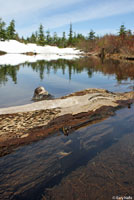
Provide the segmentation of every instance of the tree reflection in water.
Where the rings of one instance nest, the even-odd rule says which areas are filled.
[[[39,73],[40,79],[43,80],[44,78],[44,72],[46,72],[46,74],[50,74],[50,72],[52,69],[56,75],[57,71],[57,70],[61,69],[62,70],[62,74],[65,74],[65,70],[69,71],[68,72],[69,78],[71,81],[71,77],[72,73],[75,74],[82,73],[80,72],[86,71],[90,79],[92,76],[94,71],[95,72],[101,72],[105,75],[115,75],[116,79],[119,83],[123,80],[127,80],[129,77],[132,81],[134,78],[134,63],[128,62],[122,62],[115,60],[103,60],[103,63],[100,59],[96,58],[80,58],[82,59],[72,60],[66,60],[60,59],[56,61],[43,61],[45,60],[34,62],[36,63],[27,63],[15,66],[6,65],[2,66],[1,64],[0,69],[0,85],[4,84],[5,85],[8,80],[8,77],[11,77],[13,82],[17,85],[17,74],[22,66],[26,67],[24,66],[31,67],[33,71]]]

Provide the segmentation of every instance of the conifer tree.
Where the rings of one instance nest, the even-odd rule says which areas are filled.
[[[85,40],[85,37],[80,33],[77,34],[77,39],[80,40]]]
[[[126,28],[123,24],[120,26],[119,35],[120,36],[125,36],[127,32],[126,29]]]
[[[38,44],[42,46],[45,44],[45,39],[44,32],[44,28],[42,24],[41,23],[39,27],[38,38]]]
[[[0,18],[0,40],[5,40],[6,38],[6,32],[5,27],[6,23],[1,19],[3,18]]]
[[[126,32],[127,36],[132,36],[132,32],[129,28]]]
[[[15,20],[11,20],[11,21],[8,27],[7,28],[7,38],[10,39],[15,39],[16,34],[15,25]]]
[[[58,39],[58,37],[56,32],[54,32],[53,38],[53,42],[56,46]]]
[[[65,40],[66,40],[66,34],[67,33],[63,32],[62,39]]]
[[[70,24],[69,35],[68,44],[71,45],[72,45],[73,37],[72,24],[71,22]]]
[[[95,38],[95,33],[92,29],[89,33],[88,39],[90,40],[94,40]]]
[[[63,32],[62,39],[62,46],[65,47],[66,47],[67,43],[66,36],[65,32]]]
[[[36,43],[36,39],[37,39],[35,34],[33,32],[30,38],[30,42],[32,43]]]
[[[50,31],[48,31],[50,30],[46,31],[46,40],[47,44],[51,44],[51,41],[52,39],[50,35]]]

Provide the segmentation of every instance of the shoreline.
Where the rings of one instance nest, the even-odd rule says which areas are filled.
[[[73,93],[67,96],[52,100],[45,100],[27,105],[0,109],[0,121],[2,122],[0,126],[1,133],[0,134],[0,156],[3,156],[11,152],[16,148],[22,145],[25,145],[30,143],[44,138],[58,131],[62,132],[66,136],[75,130],[79,128],[105,119],[115,114],[115,111],[126,106],[130,107],[134,100],[134,92],[120,93],[113,93],[106,90],[100,89],[89,89]]]
[[[103,60],[108,59],[110,59],[122,61],[133,62],[134,60],[134,56],[132,55],[122,54],[118,53],[114,54],[104,53],[102,56],[102,53],[98,51],[99,52],[87,52],[86,54],[86,51],[83,55],[86,57],[92,57],[90,56],[94,57],[98,57]]]

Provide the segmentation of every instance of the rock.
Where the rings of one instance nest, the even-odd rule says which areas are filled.
[[[0,50],[0,55],[5,55],[6,53],[7,52],[1,51]]]
[[[28,134],[24,134],[20,137],[23,138],[28,137],[30,135]]]
[[[45,100],[46,99],[47,100],[52,99],[52,95],[47,92],[44,87],[39,87],[35,89],[34,94],[32,100],[37,101],[41,100]]]
[[[22,54],[30,56],[33,56],[38,54],[35,52],[27,52]]]

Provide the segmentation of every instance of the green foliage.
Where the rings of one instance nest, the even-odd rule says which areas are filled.
[[[52,40],[49,29],[47,32],[46,30],[46,42],[49,46],[52,42]]]
[[[126,28],[123,24],[120,26],[119,35],[120,36],[125,36],[127,32],[126,29]]]
[[[129,28],[126,32],[127,36],[132,36],[132,32]]]
[[[90,40],[94,40],[95,38],[95,33],[92,29],[89,33],[88,39]]]
[[[16,37],[15,23],[15,20],[11,20],[11,21],[8,27],[7,28],[7,39],[11,40],[9,39],[15,39]]]
[[[31,43],[36,43],[37,42],[37,38],[35,33],[32,33],[31,38],[30,36],[29,40]]]
[[[54,32],[53,36],[53,40],[52,41],[53,45],[57,45],[58,41],[58,37],[56,32]]]
[[[6,23],[1,19],[3,18],[0,18],[0,40],[6,40],[6,34],[5,27]]]
[[[45,41],[44,28],[42,24],[40,24],[39,28],[38,37],[38,41],[37,41],[39,45],[44,46],[45,45]]]
[[[69,38],[68,41],[68,45],[72,45],[73,41],[73,37],[72,24],[70,23]]]
[[[50,45],[59,46],[57,47],[63,48],[69,46],[73,46],[82,50],[86,52],[93,51],[98,52],[103,48],[105,48],[105,52],[110,54],[115,53],[121,53],[134,54],[134,35],[131,30],[127,30],[125,26],[121,25],[119,29],[118,35],[107,34],[102,37],[97,37],[95,36],[95,32],[91,29],[87,37],[79,33],[77,35],[73,30],[71,22],[70,24],[68,37],[66,37],[66,33],[64,31],[61,37],[58,36],[56,32],[54,32],[53,36],[51,36],[50,31],[46,31],[46,37],[45,37],[43,25],[41,24],[36,32],[31,34],[31,36],[26,38],[26,40],[24,37],[20,38],[15,29],[15,22],[13,19],[9,24],[6,29],[6,23],[0,17],[0,40],[7,40],[14,39],[18,41],[23,42],[26,44],[29,42],[44,46],[45,44]]]
[[[62,40],[62,47],[66,47],[67,45],[66,33],[64,32],[63,31]]]

